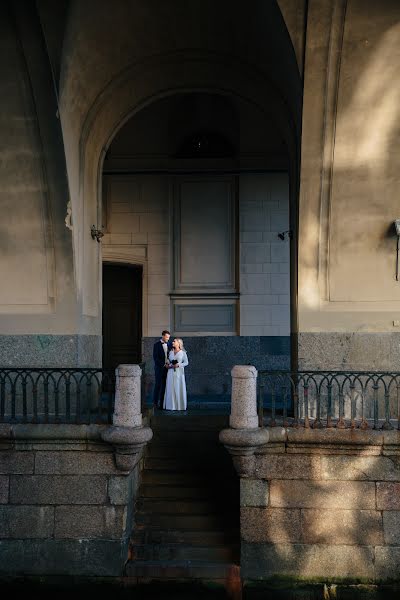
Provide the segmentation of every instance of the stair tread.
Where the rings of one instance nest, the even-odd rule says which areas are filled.
[[[239,554],[240,545],[238,481],[229,455],[219,441],[219,433],[228,423],[228,415],[213,417],[159,414],[152,417],[150,425],[153,430],[153,438],[146,451],[135,508],[135,523],[130,543],[132,558],[127,564],[126,573],[135,577],[146,579],[224,579],[232,574],[232,568],[236,576],[238,567],[235,562]]]
[[[172,560],[203,561],[219,563],[223,562],[232,561],[239,553],[239,545],[233,546],[229,546],[221,544],[191,544],[187,542],[185,544],[177,542],[173,543],[164,543],[153,544],[155,543],[131,543],[130,546],[132,560],[157,560],[168,561]]]
[[[196,565],[208,565],[213,566],[220,567],[222,563],[224,566],[232,566],[237,564],[232,561],[226,561],[223,563],[214,561],[194,559],[194,560],[187,559],[173,560],[168,561],[160,560],[143,560],[145,559],[133,560],[132,559],[128,561],[130,563],[151,565],[176,566],[186,566],[187,564]]]
[[[168,578],[188,578],[192,579],[205,577],[211,579],[224,579],[233,573],[238,574],[240,566],[233,562],[218,562],[202,560],[173,560],[169,561],[159,560],[129,560],[126,566],[126,572],[128,576],[133,576],[157,578],[163,579]]]

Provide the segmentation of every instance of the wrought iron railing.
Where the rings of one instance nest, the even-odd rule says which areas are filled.
[[[114,410],[115,384],[115,370],[96,368],[10,368],[0,367],[0,422],[19,423],[74,423],[78,424],[91,423],[111,423]],[[145,401],[144,384],[145,363],[142,363],[142,407]]]
[[[0,422],[23,423],[111,423],[114,405],[115,385],[115,372],[111,370],[90,368],[0,368]]]
[[[349,428],[400,429],[400,372],[355,372],[333,371],[258,371],[258,412],[260,425],[310,428],[335,427],[340,429]]]

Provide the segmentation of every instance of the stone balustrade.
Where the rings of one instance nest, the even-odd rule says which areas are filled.
[[[230,428],[220,432],[220,439],[232,456],[235,467],[241,479],[241,573],[243,582],[284,580],[288,588],[299,581],[344,583],[398,581],[400,570],[400,431],[396,429],[389,430],[325,428],[321,429],[286,427],[256,428],[254,418],[254,381],[257,375],[255,367],[233,367],[233,389]],[[239,374],[240,382],[234,381]]]
[[[152,437],[152,430],[143,422],[140,406],[140,387],[141,369],[136,365],[122,365],[117,370],[117,388],[113,425],[35,424],[0,424],[0,574],[10,576],[20,573],[37,575],[121,576],[128,556],[128,545],[133,523],[133,506],[140,479],[142,449]]]

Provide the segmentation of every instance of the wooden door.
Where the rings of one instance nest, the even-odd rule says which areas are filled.
[[[103,269],[103,367],[114,369],[119,364],[136,364],[141,362],[142,312],[142,266],[132,266],[104,264]]]

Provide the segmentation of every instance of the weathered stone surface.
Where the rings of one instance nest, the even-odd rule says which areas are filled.
[[[136,446],[138,449],[142,447],[152,439],[153,435],[152,429],[149,427],[132,427],[112,426],[104,430],[101,437],[108,443],[114,446]]]
[[[11,435],[11,425],[7,423],[1,423],[0,426],[0,439],[2,442],[10,439]]]
[[[132,503],[137,493],[140,481],[139,475],[142,468],[138,465],[129,475],[117,475],[109,478],[108,483],[108,497],[110,503],[119,505]]]
[[[11,425],[11,436],[17,440],[34,440],[41,444],[44,440],[53,440],[59,443],[63,440],[67,442],[71,442],[71,440],[93,440],[100,441],[102,431],[108,426],[93,424],[89,425],[63,424],[22,424],[20,423]]]
[[[399,332],[381,332],[377,333],[363,332],[340,333],[336,332],[301,332],[298,337],[299,343],[299,370],[323,370],[327,369],[334,370],[389,370],[396,371],[398,367]],[[325,351],[329,347],[329,354]]]
[[[107,500],[107,478],[104,476],[61,476],[35,475],[31,476],[27,475],[16,475],[11,476],[10,487],[10,502],[16,504],[105,504]]]
[[[286,442],[287,438],[287,431],[286,429],[282,427],[277,426],[275,427],[266,427],[269,433],[269,443],[272,444],[281,444]]]
[[[242,478],[251,477],[254,475],[255,463],[255,455],[242,455],[232,454],[232,461],[238,475]]]
[[[185,336],[185,347],[191,360],[190,367],[190,377],[187,378],[188,395],[216,395],[227,398],[231,391],[231,377],[230,372],[233,365],[239,365],[254,364],[257,369],[290,369],[290,338],[281,336],[189,336]],[[152,355],[154,342],[160,338],[143,337],[143,361],[146,361],[146,380],[150,393],[154,383]],[[204,348],[207,348],[208,362],[204,362]],[[287,352],[283,353],[282,342],[284,338]]]
[[[8,501],[9,491],[9,477],[0,475],[0,503],[5,505]]]
[[[301,540],[301,532],[300,509],[259,508],[241,507],[241,538],[246,542],[251,542],[282,543],[295,542],[299,543]]]
[[[400,446],[400,429],[393,429],[391,430],[383,430],[383,442],[384,446],[383,451],[389,456],[393,451],[398,454],[398,448],[395,448]]]
[[[89,449],[86,441],[79,441],[72,443],[66,441],[56,442],[58,441],[50,442],[47,441],[43,442],[37,441],[32,444],[32,450],[41,452],[42,451],[47,451],[56,452],[60,451],[64,452],[66,451],[83,452]],[[110,448],[104,444],[104,450],[110,453]]]
[[[373,578],[374,568],[374,551],[372,547],[366,546],[359,547],[342,545],[332,546],[317,544],[312,545],[294,544],[255,544],[243,542],[241,554],[241,575],[243,579],[261,579],[274,576],[292,576],[298,578],[321,578],[325,581],[329,578],[364,578],[369,579]]]
[[[297,447],[315,446],[317,451],[323,454],[326,447],[337,447],[337,452],[341,452],[343,447],[355,448],[359,447],[364,448],[368,451],[373,446],[375,452],[380,453],[384,438],[382,430],[365,430],[346,428],[348,429],[326,428],[322,429],[304,428],[288,428],[287,433],[288,451]]]
[[[321,475],[323,479],[356,480],[400,481],[400,456],[394,456],[390,457],[384,456],[362,456],[321,456]]]
[[[108,492],[109,500],[111,504],[119,505],[123,505],[127,503],[130,495],[131,485],[129,476],[123,477],[125,476],[116,476],[110,478],[108,484]]]
[[[270,483],[270,505],[273,507],[290,507],[321,508],[326,509],[330,508],[347,509],[375,509],[375,484],[371,482],[352,482],[348,481],[344,482],[334,481],[275,480]]]
[[[72,540],[48,539],[41,541],[33,540],[0,540],[0,573],[8,576],[21,574],[28,575],[55,575],[122,576],[124,564],[127,558],[127,540],[120,541],[112,540]]]
[[[351,545],[367,545],[371,546],[383,544],[383,527],[381,513],[374,510],[349,510],[301,509],[302,541],[308,544],[313,544],[313,543],[338,545],[342,544]]]
[[[400,483],[390,482],[377,482],[376,487],[376,502],[378,510],[400,510]]]
[[[240,505],[243,507],[265,507],[268,505],[269,495],[269,486],[268,482],[260,479],[252,479],[240,478]]]
[[[384,511],[383,514],[384,543],[387,544],[400,546],[400,511]],[[400,563],[399,565],[399,573],[400,571]],[[380,544],[383,545],[383,542]]]
[[[34,458],[33,454],[25,452],[5,451],[0,453],[0,473],[7,474],[17,473],[21,474],[28,473],[33,473]]]
[[[232,455],[245,456],[250,456],[254,454],[256,450],[264,447],[268,443],[269,437],[269,433],[265,428],[242,429],[227,428],[219,432],[219,441],[224,444],[227,449]]]
[[[7,538],[23,539],[30,538],[49,538],[53,536],[54,528],[54,508],[47,506],[40,507],[34,506],[18,506],[6,505],[0,507],[0,538]]]
[[[77,334],[60,335],[43,334],[39,335],[0,335],[0,364],[7,367],[26,365],[42,368],[47,367],[62,367],[66,365],[98,368],[102,361],[102,337],[98,335],[89,335]]]
[[[126,520],[126,509],[121,507],[109,506],[59,506],[55,508],[55,538],[95,538],[118,539],[122,538],[125,534]]]
[[[114,462],[113,452],[105,453],[95,453],[70,451],[54,452],[44,452],[37,452],[35,462],[35,474],[77,474],[82,475],[109,474],[113,474],[117,472]]]
[[[116,381],[115,404],[113,419],[113,425],[120,427],[141,427],[142,423],[141,406],[141,379],[142,369],[137,365],[131,365],[126,364],[119,365],[116,371]]]
[[[258,427],[257,403],[257,371],[254,366],[246,365],[235,365],[231,371],[232,379],[231,413],[229,422],[231,427],[235,429],[250,429]]]
[[[379,580],[393,580],[398,581],[400,569],[400,545],[398,541],[398,546],[379,546],[375,548],[375,578]]]
[[[320,456],[296,455],[278,454],[280,455],[273,455],[257,456],[256,461],[256,467],[255,471],[258,476],[268,480],[273,479],[320,479]]]

